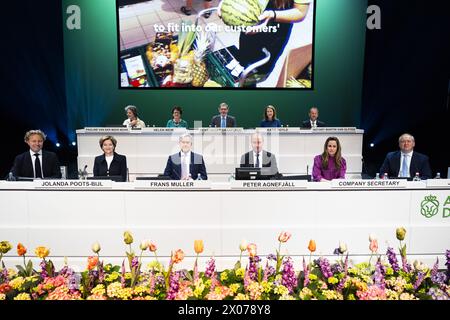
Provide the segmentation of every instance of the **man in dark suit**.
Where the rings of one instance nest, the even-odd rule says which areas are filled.
[[[317,107],[311,107],[309,111],[309,119],[302,122],[302,127],[305,128],[325,127],[326,126],[325,123],[319,120],[318,121],[319,112]]]
[[[229,108],[227,104],[225,103],[221,103],[218,109],[220,114],[212,117],[210,125],[212,127],[223,127],[221,128],[228,127],[236,127],[236,121],[235,117],[228,115]]]
[[[426,155],[413,151],[415,144],[415,140],[412,135],[405,133],[399,137],[399,147],[402,150],[388,153],[381,167],[380,172],[382,177],[386,172],[389,177],[408,177],[406,178],[414,177],[418,173],[421,178],[424,179],[432,178],[432,171],[429,163],[429,159]]]
[[[168,176],[174,180],[187,180],[198,179],[200,176],[202,180],[207,180],[207,174],[204,160],[202,155],[195,153],[191,151],[192,145],[192,137],[188,134],[184,134],[179,138],[180,152],[174,154],[170,156],[167,161],[166,167],[164,171],[164,176]]]
[[[262,149],[264,143],[262,135],[258,133],[254,133],[251,137],[251,141],[252,151],[248,152],[241,156],[240,167],[254,167],[261,168],[261,176],[267,176],[276,177],[280,175],[278,171],[277,163],[275,155]]]
[[[61,178],[61,174],[59,162],[56,154],[52,152],[42,150],[44,141],[45,141],[46,137],[45,133],[40,130],[30,130],[25,135],[24,141],[26,142],[31,149],[17,156],[14,161],[13,167],[11,171],[14,177],[42,178]]]

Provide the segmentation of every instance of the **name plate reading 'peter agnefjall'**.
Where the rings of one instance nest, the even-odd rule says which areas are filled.
[[[386,188],[407,188],[407,180],[403,179],[377,180],[341,180],[337,179],[332,181],[331,187],[334,188],[346,189],[357,188],[381,189]]]
[[[303,189],[307,189],[307,180],[236,180],[231,183],[231,189],[248,190],[286,190]]]
[[[134,189],[159,190],[200,190],[211,189],[211,183],[206,180],[199,180],[201,181],[193,180],[135,180],[134,183]]]
[[[92,190],[111,189],[113,182],[110,180],[34,180],[33,185],[35,189],[41,189],[62,190],[66,189],[75,190]]]

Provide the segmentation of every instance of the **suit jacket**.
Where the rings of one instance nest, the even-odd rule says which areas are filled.
[[[27,177],[34,178],[33,164],[29,150],[15,157],[12,170],[11,171],[15,177]],[[42,171],[44,178],[61,178],[61,173],[60,166],[58,158],[56,154],[52,152],[42,150]]]
[[[189,171],[191,175],[192,179],[197,179],[199,173],[200,173],[202,180],[208,180],[205,163],[202,155],[191,152],[190,164]],[[179,152],[170,156],[169,155],[164,173],[165,176],[170,176],[171,179],[176,180],[181,180],[181,152]]]
[[[275,155],[271,153],[264,150],[262,152],[262,166],[261,175],[279,175],[278,170],[277,163]],[[253,154],[253,151],[250,151],[241,156],[240,167],[254,167],[255,161]]]
[[[306,120],[302,122],[302,127],[305,128],[311,128],[311,124],[310,119]],[[316,120],[316,123],[317,127],[324,127],[326,126],[325,123],[319,120]]]
[[[213,117],[212,117],[210,126],[213,127],[221,127],[221,115],[217,115]],[[227,114],[226,121],[226,127],[236,127],[236,121],[235,117],[228,115]]]
[[[429,162],[429,158],[425,155],[414,151],[411,159],[410,168],[409,166],[410,177],[414,177],[417,171],[419,173],[421,178],[424,179],[432,178],[432,171]],[[388,153],[380,169],[380,175],[382,176],[387,172],[389,177],[398,177],[399,172],[400,168],[401,155],[401,151],[396,151]]]
[[[127,181],[127,165],[126,156],[118,154],[114,151],[114,156],[108,171],[107,167],[107,163],[104,154],[100,155],[95,158],[93,172],[94,176],[121,176],[123,182]]]

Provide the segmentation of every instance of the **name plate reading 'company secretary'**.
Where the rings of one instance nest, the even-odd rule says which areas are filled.
[[[308,184],[307,180],[239,180],[231,182],[231,189],[250,190],[287,190],[302,189],[306,189]]]
[[[382,189],[385,188],[407,188],[407,180],[403,179],[377,180],[341,180],[337,179],[332,181],[331,186],[333,188],[347,189],[356,188]]]
[[[34,180],[33,185],[35,189],[41,189],[62,190],[92,190],[111,189],[113,182],[110,180]]]
[[[211,189],[211,182],[204,180],[199,181],[195,180],[135,180],[134,183],[134,189],[159,190],[200,190]]]

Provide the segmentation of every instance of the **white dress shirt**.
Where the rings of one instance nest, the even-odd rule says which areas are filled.
[[[408,170],[407,171],[407,177],[410,177],[410,166],[413,153],[413,151],[409,152],[411,153],[405,153],[401,152],[400,163],[400,169],[398,175],[400,177],[403,170],[403,159],[406,155],[407,166]]]
[[[184,153],[183,151],[179,152],[181,153],[180,160],[181,158],[181,166],[182,166],[181,170],[181,174],[183,174],[183,166],[185,163],[186,169],[186,176],[189,177],[190,175],[190,166],[191,152]],[[180,178],[184,178],[183,176]]]
[[[30,153],[32,161],[33,172],[33,176],[36,176],[35,162],[35,158],[37,158],[33,155],[36,153],[40,154],[39,155],[38,157],[41,165],[41,172],[43,176],[42,156],[42,149],[38,152],[33,152],[30,148]],[[42,176],[41,178],[43,178]]]

